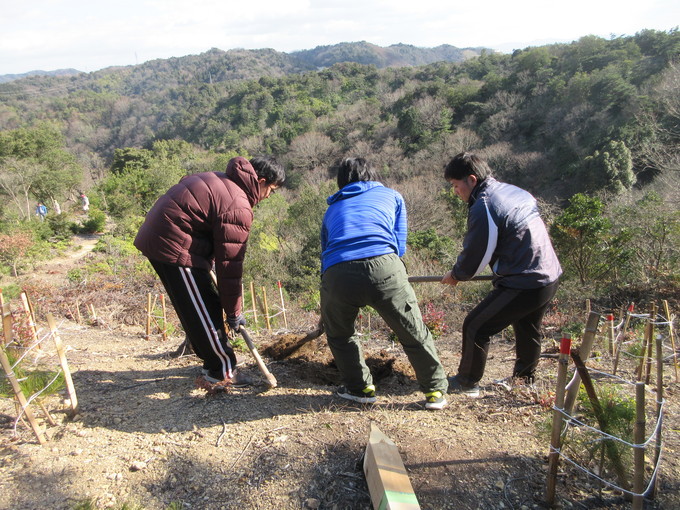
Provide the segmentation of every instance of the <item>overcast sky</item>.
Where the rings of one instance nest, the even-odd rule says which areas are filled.
[[[48,71],[69,68],[90,72],[111,66],[140,64],[149,60],[199,54],[211,49],[268,48],[286,52],[345,42],[365,41],[382,46],[401,43],[427,47],[449,44],[460,48],[482,46],[504,51],[557,42],[569,42],[590,34],[606,37],[632,35],[644,29],[670,30],[680,24],[680,0],[575,0],[560,2],[545,0],[357,0],[71,0],[0,0],[0,74],[19,74],[34,70]]]

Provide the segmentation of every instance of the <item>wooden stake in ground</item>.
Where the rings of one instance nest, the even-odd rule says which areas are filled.
[[[64,374],[64,378],[71,403],[71,415],[74,416],[79,413],[79,407],[76,393],[62,343],[58,333],[53,315],[48,313],[47,318],[48,324],[50,328],[62,369]]]
[[[662,426],[662,407],[664,395],[663,378],[663,351],[661,334],[656,336],[656,367],[657,371],[656,392],[657,405],[656,410],[657,423],[658,423],[656,439],[655,440],[655,451],[654,466],[657,466],[660,460],[662,444],[661,438]],[[659,484],[659,475],[658,469],[652,483],[652,499],[656,496]]]
[[[616,375],[618,365],[620,356],[621,349],[625,341],[626,335],[632,314],[634,310],[634,303],[631,303],[628,308],[626,312],[625,319],[622,329],[617,336],[614,347],[615,356],[614,357],[613,371],[613,375]]]
[[[151,303],[152,297],[151,293],[148,293],[147,298],[147,305],[146,330],[145,339],[150,341],[151,319],[152,312],[151,309]]]
[[[2,309],[2,317],[3,329],[4,345],[8,344],[12,341],[13,337],[12,321],[13,320],[10,307],[9,302],[3,302],[1,307]]]
[[[271,330],[272,331],[270,322],[269,315],[267,300],[266,288],[263,285],[262,290],[264,307],[264,311],[267,328],[267,329],[271,334]]]
[[[556,393],[553,415],[549,461],[546,495],[546,502],[550,505],[554,504],[556,486],[558,465],[560,453],[561,445],[562,423],[566,420],[563,414],[564,399],[565,395],[565,388],[571,343],[571,338],[565,334],[560,343],[560,352],[558,360],[558,367]]]
[[[252,281],[251,280],[250,285],[251,298],[253,313],[253,321],[254,325],[252,329],[257,332],[257,312],[256,299],[254,287],[254,282]]]
[[[634,467],[633,510],[642,510],[644,505],[644,497],[642,494],[644,484],[645,464],[645,388],[645,384],[639,381],[636,385],[636,420],[634,432],[634,438],[635,442],[634,451]]]
[[[583,358],[587,359],[590,355],[593,344],[597,333],[600,316],[597,312],[590,312],[587,321],[584,334],[579,349]],[[576,371],[566,388],[566,395],[564,403],[564,409],[566,414],[571,414],[577,397],[581,381],[578,371]]]
[[[31,307],[29,303],[27,295],[23,291],[20,295],[24,311],[28,321],[29,330],[31,335],[31,343],[37,343],[38,339],[35,320],[32,311]],[[38,347],[41,348],[41,346]]]
[[[162,312],[163,327],[161,332],[163,340],[167,342],[167,330],[166,307],[164,294],[160,294],[160,297]]]
[[[673,352],[673,362],[675,373],[675,378],[676,384],[678,381],[678,368],[677,353],[674,338],[673,318],[670,313],[669,305],[667,300],[663,300],[663,304],[665,313],[668,323],[670,340]]]
[[[282,285],[280,281],[277,281],[280,296],[281,306],[284,322],[285,328],[288,329],[288,326],[286,314],[286,310],[285,306],[283,293],[282,289]]]
[[[10,384],[21,407],[22,411],[26,416],[33,431],[38,441],[41,445],[45,443],[46,440],[39,426],[36,421],[34,416],[23,393],[14,373],[11,365],[5,353],[4,349],[0,348],[0,363]]]
[[[394,442],[375,426],[371,424],[370,434],[365,453],[363,466],[374,510],[416,510],[420,507],[397,447]]]
[[[652,365],[652,358],[654,345],[655,331],[655,323],[657,311],[657,306],[654,302],[650,311],[649,324],[649,334],[647,346],[648,346],[647,353],[647,358],[645,374],[645,383],[650,384]]]
[[[608,418],[604,413],[596,393],[589,373],[583,362],[577,349],[571,349],[571,356],[581,377],[585,389],[590,401],[601,431],[605,434],[610,435]],[[615,444],[609,439],[604,439],[604,446],[611,461],[621,487],[628,491],[629,485],[624,466]]]
[[[79,301],[80,300],[76,299],[76,320],[78,324],[82,324],[83,323],[82,316],[80,310],[80,306]]]
[[[608,353],[613,354],[614,344],[614,337],[615,339],[614,330],[614,314],[608,314],[607,319],[607,332],[605,345],[605,349]]]

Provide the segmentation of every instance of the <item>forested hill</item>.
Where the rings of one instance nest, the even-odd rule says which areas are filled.
[[[435,48],[424,48],[401,44],[383,47],[363,42],[348,42],[287,53],[266,49],[254,50],[236,49],[225,51],[214,48],[202,54],[166,59],[158,59],[136,66],[128,66],[133,69],[150,69],[157,73],[162,74],[172,68],[181,68],[184,74],[202,75],[206,80],[214,82],[237,79],[254,79],[264,75],[278,76],[326,67],[343,62],[352,62],[368,65],[374,65],[379,68],[390,67],[423,65],[439,61],[450,62],[459,62],[479,55],[485,48],[465,48],[461,49],[448,45],[441,45]],[[63,69],[54,71],[45,71],[39,70],[21,74],[0,75],[0,84],[34,76],[73,76],[82,73],[74,69]],[[100,70],[99,73],[120,72],[121,67],[113,67]]]
[[[342,154],[368,155],[378,162],[391,182],[405,181],[439,168],[455,152],[465,149],[479,150],[489,159],[501,178],[525,187],[545,198],[565,199],[577,192],[607,190],[615,194],[677,170],[680,32],[644,30],[634,36],[608,39],[588,35],[574,42],[518,50],[511,55],[485,52],[459,62],[438,61],[426,65],[391,67],[344,62],[325,67],[334,60],[371,53],[383,55],[380,65],[455,55],[453,48],[444,46],[425,51],[404,44],[381,49],[363,42],[288,54],[268,50],[211,50],[200,55],[154,61],[68,77],[31,77],[0,85],[0,135],[24,128],[57,129],[66,149],[76,157],[95,183],[107,174],[117,150],[150,148],[158,140],[181,140],[207,153],[273,153],[288,165],[291,187],[309,179],[309,175]],[[0,163],[18,155],[0,145]]]
[[[378,68],[425,65],[435,62],[460,62],[479,55],[484,51],[490,51],[483,48],[459,48],[448,45],[441,45],[434,48],[422,48],[404,44],[398,44],[387,47],[381,47],[364,41],[356,43],[343,43],[326,46],[319,46],[313,49],[292,52],[291,55],[319,68],[328,67],[341,62],[354,62],[366,65],[374,65]]]

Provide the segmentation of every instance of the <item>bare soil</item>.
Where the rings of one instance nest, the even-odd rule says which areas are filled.
[[[545,341],[536,393],[521,388],[508,391],[492,386],[492,380],[510,375],[513,361],[513,342],[494,337],[480,399],[449,394],[449,406],[442,411],[426,412],[411,369],[401,347],[392,344],[383,330],[366,332],[365,351],[376,380],[380,400],[374,405],[354,405],[332,395],[339,378],[322,334],[282,360],[263,355],[279,386],[269,390],[249,353],[243,350],[244,369],[257,382],[256,386],[211,396],[194,386],[201,362],[194,356],[172,357],[183,336],[145,340],[143,326],[105,320],[95,325],[78,323],[62,314],[57,317],[61,339],[69,347],[68,358],[82,411],[72,419],[66,414],[65,393],[45,400],[58,423],[54,427],[46,423],[40,410],[35,410],[50,441],[40,446],[29,428],[20,422],[14,429],[15,405],[8,399],[0,399],[0,509],[71,509],[86,499],[101,509],[135,505],[148,510],[164,510],[174,503],[177,508],[208,509],[371,509],[370,498],[361,463],[371,423],[396,442],[422,509],[544,509],[549,442],[538,425],[550,420],[556,368],[553,342]],[[656,498],[646,503],[646,508],[680,509],[680,483],[677,388],[670,366],[667,370],[663,455]],[[621,494],[604,488],[574,467],[561,462],[556,503],[561,508],[631,508]],[[252,332],[263,354],[285,334],[299,337],[316,327],[317,316],[300,312],[293,331]],[[443,364],[453,374],[460,358],[459,323],[436,341]],[[83,260],[75,258],[41,268],[33,277],[49,276],[49,286],[66,285],[57,279]],[[42,366],[57,363],[48,341],[35,363]],[[632,367],[624,367],[624,376],[631,374]]]

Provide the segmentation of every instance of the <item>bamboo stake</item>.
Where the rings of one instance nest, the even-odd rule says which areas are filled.
[[[6,345],[12,342],[13,338],[13,331],[12,327],[13,319],[10,307],[9,302],[2,304],[2,316],[3,330],[4,344]]]
[[[616,375],[618,365],[622,346],[625,340],[632,313],[634,310],[634,303],[631,303],[627,309],[625,317],[624,324],[621,331],[617,336],[614,347],[615,351],[614,361],[613,368],[613,375]]]
[[[583,357],[587,359],[590,355],[593,344],[597,333],[600,316],[597,312],[590,312],[587,321],[582,341],[579,349]],[[568,415],[573,411],[581,381],[578,371],[576,371],[566,388],[566,394],[564,406],[565,411]]]
[[[4,349],[0,349],[0,362],[8,380],[9,380],[15,394],[16,398],[20,405],[23,414],[25,414],[34,433],[38,441],[41,445],[45,443],[46,440],[31,410],[28,406],[28,403],[18,382],[5,352]]]
[[[613,314],[608,314],[607,319],[607,327],[608,325],[607,333],[605,345],[605,350],[611,354],[613,354],[613,348],[615,335],[614,334],[614,318],[615,318]]]
[[[634,438],[635,442],[634,451],[634,467],[633,510],[642,510],[644,505],[644,497],[642,494],[644,481],[645,461],[645,450],[644,446],[645,428],[645,384],[641,382],[636,382],[636,420],[634,432]]]
[[[148,340],[150,339],[151,321],[151,293],[148,293],[147,298],[147,311],[146,328],[146,332],[145,339]]]
[[[675,381],[678,382],[678,368],[677,353],[674,338],[673,319],[671,316],[669,306],[667,300],[662,300],[666,317],[668,321],[669,335],[673,352],[673,363],[675,371]]]
[[[53,418],[49,411],[41,401],[37,401],[37,398],[36,400],[37,402],[39,407],[40,407],[48,422],[51,426],[56,426],[57,424],[55,420]]]
[[[644,373],[647,354],[648,350],[651,349],[651,335],[650,331],[651,317],[651,309],[650,312],[649,317],[645,325],[644,336],[644,343],[642,355],[638,366],[636,372],[637,380],[642,381],[644,377]]]
[[[254,323],[254,329],[257,330],[257,310],[255,293],[254,286],[254,282],[252,281],[250,282],[251,300],[253,309]]]
[[[561,443],[562,424],[565,420],[562,414],[565,392],[565,387],[571,343],[571,339],[569,335],[565,334],[560,343],[560,352],[558,360],[558,365],[557,382],[555,404],[553,411],[553,415],[551,441],[551,445],[549,455],[549,467],[546,494],[546,501],[550,506],[554,503],[556,487],[558,465],[560,453]]]
[[[596,393],[589,373],[579,354],[578,349],[571,349],[571,356],[581,377],[583,384],[593,408],[594,413],[598,422],[601,432],[609,435],[609,424],[606,416],[604,413]],[[609,439],[604,439],[604,446],[612,463],[614,470],[621,485],[627,491],[629,486],[626,476],[625,468],[615,444]]]
[[[167,342],[167,329],[166,310],[166,306],[164,294],[160,294],[160,298],[162,311],[163,327],[161,332],[163,340]]]
[[[96,325],[97,323],[97,317],[94,306],[91,302],[87,305],[90,316],[90,317],[92,324]]]
[[[76,301],[76,319],[78,324],[82,324],[83,322],[81,313],[80,308],[79,300],[77,298]]]
[[[267,300],[266,288],[263,285],[262,290],[263,295],[264,311],[266,321],[267,329],[271,334],[271,330],[272,331],[270,322],[269,315]]]
[[[47,319],[52,335],[63,372],[65,381],[71,402],[72,416],[78,415],[79,407],[76,393],[63,346],[57,330],[54,318],[52,314],[48,314]]]
[[[37,330],[36,330],[34,318],[31,312],[31,309],[25,292],[22,292],[20,295],[24,311],[28,321],[29,330],[31,334],[31,343],[37,343],[38,341]],[[38,347],[41,348],[41,346]]]
[[[657,403],[656,410],[656,416],[659,424],[655,441],[655,453],[654,466],[657,466],[660,460],[662,443],[661,442],[662,420],[662,407],[664,391],[663,384],[663,352],[662,339],[660,333],[656,337],[656,367],[657,371],[656,392]],[[657,493],[659,481],[658,469],[652,483],[652,499],[654,499]]]
[[[279,290],[281,305],[284,322],[285,328],[288,329],[288,326],[286,314],[286,310],[285,306],[283,293],[282,289],[282,285],[280,281],[277,281],[278,286]]]
[[[654,345],[653,342],[655,335],[655,327],[654,322],[656,318],[657,308],[656,303],[653,303],[650,311],[649,324],[649,332],[647,356],[646,369],[645,374],[646,372],[645,383],[650,384],[652,364],[653,349]]]

